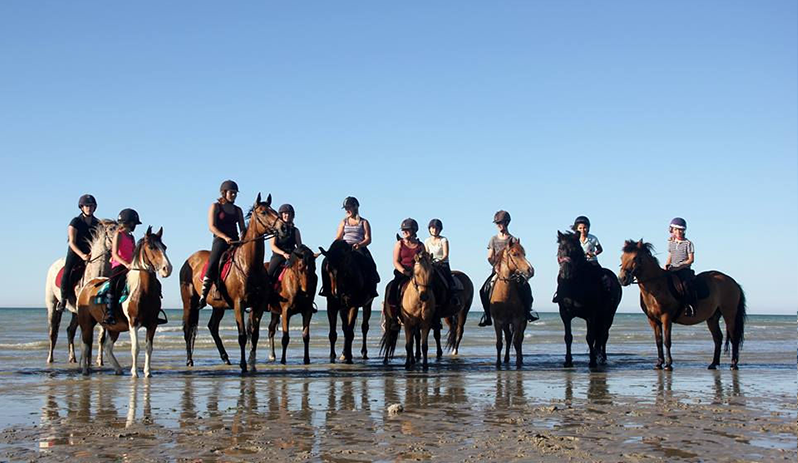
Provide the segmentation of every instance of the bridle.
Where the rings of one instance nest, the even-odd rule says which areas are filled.
[[[282,218],[277,214],[275,212],[275,217],[271,224],[266,223],[260,218],[260,214],[256,211],[253,211],[252,215],[258,224],[264,228],[266,232],[255,237],[231,242],[234,245],[241,245],[249,242],[268,239],[274,237],[277,231],[277,226],[278,222],[283,222]]]
[[[522,282],[525,278],[518,271],[518,265],[515,259],[508,249],[504,251],[506,254],[507,264],[508,270],[510,267],[509,263],[512,263],[516,270],[510,270],[510,277],[503,277],[497,274],[499,280],[506,281],[513,281]]]

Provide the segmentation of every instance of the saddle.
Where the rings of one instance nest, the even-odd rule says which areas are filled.
[[[220,284],[224,282],[228,276],[232,268],[233,259],[238,248],[237,246],[233,246],[225,251],[222,255],[219,264],[219,269],[217,281],[215,281],[211,290],[211,297],[216,300],[221,300],[222,298],[219,288]],[[200,280],[204,279],[208,269],[209,261],[206,261],[202,269],[200,276]]]
[[[692,300],[697,301],[709,297],[709,287],[705,281],[696,277],[695,272],[691,269],[679,269],[675,270],[669,270],[670,273],[667,278],[668,286],[671,293],[678,301],[688,301]]]
[[[81,261],[73,266],[71,273],[69,276],[69,285],[74,286],[80,279],[82,277],[85,270],[85,262]],[[57,288],[61,289],[61,284],[65,267],[62,266],[56,276],[55,284]]]

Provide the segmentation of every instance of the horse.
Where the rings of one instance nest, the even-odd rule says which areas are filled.
[[[730,366],[732,370],[738,370],[739,352],[743,345],[745,321],[747,316],[745,295],[740,285],[732,278],[718,271],[706,271],[696,275],[696,286],[705,285],[708,291],[708,296],[698,300],[694,306],[695,314],[689,317],[684,316],[684,306],[670,289],[672,273],[661,268],[657,259],[653,254],[653,245],[641,241],[626,240],[621,257],[620,283],[626,286],[636,281],[640,289],[641,308],[647,316],[654,333],[658,351],[658,359],[654,369],[672,370],[671,343],[671,334],[672,324],[693,325],[706,321],[714,342],[713,360],[707,369],[716,369],[720,364],[720,356],[723,337],[719,322],[720,318],[724,319],[726,330],[725,350],[728,354],[729,343],[732,347],[732,358]],[[666,352],[663,357],[663,340]]]
[[[246,217],[250,219],[243,240],[235,243],[233,248],[232,267],[223,284],[216,288],[222,299],[208,298],[208,303],[213,309],[208,325],[210,331],[223,362],[230,366],[230,361],[219,334],[219,325],[226,309],[233,308],[235,314],[240,350],[240,367],[243,374],[249,370],[245,353],[248,338],[253,342],[248,365],[254,372],[255,366],[255,355],[259,334],[260,319],[255,320],[252,315],[265,312],[270,291],[268,285],[268,277],[263,265],[265,252],[264,239],[276,234],[283,236],[287,233],[286,225],[271,206],[271,194],[263,203],[260,192]],[[200,250],[191,255],[182,266],[180,273],[180,288],[183,307],[183,329],[187,355],[186,366],[193,366],[193,352],[199,316],[199,300],[202,288],[203,269],[207,264],[210,252],[206,250]],[[249,325],[245,327],[244,310],[247,306],[251,308]]]
[[[474,288],[473,283],[469,277],[464,273],[460,271],[454,270],[452,274],[453,279],[458,280],[463,288],[459,298],[459,304],[454,306],[450,304],[443,306],[439,305],[437,315],[441,317],[446,323],[449,329],[447,337],[446,348],[456,357],[459,353],[459,348],[464,332],[464,328],[474,295]],[[436,326],[434,333],[436,339],[438,358],[442,356],[439,331]]]
[[[525,250],[517,238],[510,238],[508,244],[500,254],[496,266],[496,278],[490,299],[489,309],[491,314],[496,335],[497,358],[496,365],[500,369],[502,362],[502,334],[507,342],[504,359],[504,363],[509,363],[510,356],[509,352],[511,343],[515,347],[516,355],[516,367],[523,366],[522,343],[525,329],[527,324],[524,305],[521,293],[521,285],[534,276],[534,269],[525,257]]]
[[[600,363],[605,365],[607,360],[606,347],[610,329],[622,295],[621,287],[615,274],[610,270],[588,262],[580,243],[580,235],[570,232],[563,234],[558,231],[558,251],[557,256],[559,267],[557,292],[560,317],[564,326],[566,351],[564,367],[573,367],[571,347],[573,338],[571,330],[571,321],[575,316],[586,320],[587,330],[586,338],[590,353],[589,367],[594,368]],[[609,287],[604,283],[609,281]]]
[[[274,344],[274,339],[277,325],[282,318],[282,352],[281,363],[286,364],[286,352],[289,341],[289,320],[292,315],[301,314],[303,322],[302,336],[304,344],[304,364],[310,364],[309,351],[309,328],[311,319],[314,312],[314,300],[318,279],[316,275],[316,256],[307,246],[303,245],[293,251],[275,289],[276,293],[270,301],[269,306],[271,313],[271,318],[269,326],[269,336],[271,351],[269,359],[273,362],[276,358]],[[267,262],[264,268],[268,268]]]
[[[421,348],[423,357],[422,364],[423,369],[428,369],[428,339],[429,333],[436,321],[436,298],[433,283],[434,272],[431,257],[425,250],[414,256],[414,261],[411,278],[406,285],[401,300],[398,315],[402,322],[406,337],[406,357],[405,368],[410,370],[417,361],[413,351],[413,342],[416,337],[420,337]],[[384,354],[384,363],[387,363],[394,353],[399,332],[389,327],[384,332],[381,342],[381,354]]]
[[[146,328],[146,345],[144,371],[145,377],[151,377],[151,357],[155,332],[159,323],[159,314],[161,310],[161,285],[157,277],[158,272],[163,279],[169,277],[172,271],[172,265],[166,253],[166,246],[162,243],[163,228],[153,234],[151,225],[136,245],[130,269],[125,278],[129,296],[120,304],[124,317],[117,317],[117,323],[106,327],[111,342],[104,342],[105,354],[110,358],[116,374],[122,374],[122,370],[113,352],[113,346],[122,331],[130,331],[132,364],[131,371],[132,378],[138,376],[137,360],[139,348],[138,343],[138,329],[142,327]],[[108,278],[94,278],[85,285],[78,296],[78,322],[81,329],[83,345],[81,361],[82,373],[88,376],[94,326],[104,319],[106,304],[98,301],[98,294],[104,285],[108,282]]]
[[[335,363],[337,357],[335,349],[337,338],[337,318],[340,314],[342,328],[344,335],[344,348],[340,359],[349,365],[353,362],[352,347],[354,339],[354,331],[359,308],[363,308],[363,317],[361,329],[363,338],[361,353],[363,359],[368,359],[367,342],[367,336],[376,286],[368,278],[369,267],[365,261],[367,257],[356,251],[344,240],[335,240],[326,251],[319,246],[320,251],[325,257],[321,270],[327,273],[330,283],[330,293],[327,297],[327,315],[329,323],[330,362]]]
[[[92,259],[86,263],[82,278],[75,284],[74,295],[78,294],[85,283],[94,278],[110,275],[110,255],[113,236],[117,226],[117,222],[109,219],[101,219],[95,229],[89,242]],[[63,312],[56,309],[61,297],[59,274],[65,266],[65,258],[59,258],[48,269],[45,286],[45,304],[48,316],[49,347],[47,361],[48,365],[54,362],[54,351]],[[74,298],[66,301],[66,308],[72,315],[67,330],[69,352],[68,363],[76,363],[74,344],[74,339],[78,324],[77,315],[77,306]],[[100,348],[97,359],[97,366],[103,366],[102,350]],[[105,330],[101,328],[101,344],[105,338]]]

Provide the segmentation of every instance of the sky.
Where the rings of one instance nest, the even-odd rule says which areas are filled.
[[[212,244],[206,215],[223,179],[235,179],[241,188],[237,204],[247,209],[259,192],[273,195],[275,205],[292,203],[304,241],[313,248],[330,245],[343,214],[341,204],[346,195],[356,196],[373,229],[372,253],[385,283],[391,278],[391,251],[401,220],[412,216],[424,226],[433,216],[441,219],[450,242],[452,267],[465,271],[478,286],[489,275],[486,245],[496,230],[491,217],[500,208],[512,213],[511,232],[520,238],[537,273],[531,281],[537,310],[550,311],[556,284],[556,236],[579,215],[588,215],[604,248],[599,263],[617,271],[624,239],[652,241],[664,263],[670,219],[684,216],[696,251],[695,270],[721,270],[736,279],[747,293],[749,314],[795,314],[798,307],[798,5],[795,1],[557,2],[542,1],[334,2],[38,2],[0,1],[0,152],[8,200],[0,205],[5,262],[0,271],[0,307],[42,307],[46,269],[66,252],[67,226],[83,193],[96,195],[99,217],[115,218],[122,208],[135,207],[145,226],[162,227],[175,273],[163,283],[165,308],[180,308],[178,270],[189,255]],[[639,312],[637,287],[625,288],[620,312]]]

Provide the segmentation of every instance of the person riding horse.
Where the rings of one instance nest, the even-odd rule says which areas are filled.
[[[221,197],[211,205],[208,211],[208,220],[209,228],[214,237],[211,249],[206,273],[202,285],[198,308],[203,308],[206,304],[207,296],[211,287],[219,277],[219,263],[224,252],[228,250],[233,243],[244,236],[246,227],[242,210],[234,204],[239,190],[237,183],[231,180],[225,180],[220,187]]]
[[[449,305],[454,306],[459,306],[460,302],[454,279],[452,275],[451,268],[449,262],[449,243],[448,239],[440,234],[443,228],[442,220],[435,218],[428,223],[428,229],[430,236],[425,240],[424,245],[427,252],[431,255],[434,266],[444,278],[449,292]]]
[[[670,236],[668,242],[668,255],[665,265],[665,269],[675,273],[681,281],[684,287],[682,296],[685,307],[685,316],[692,317],[695,312],[694,308],[697,298],[693,281],[695,277],[695,272],[690,268],[694,260],[694,247],[693,243],[685,237],[687,223],[682,217],[676,217],[671,221],[669,226]]]
[[[111,255],[111,272],[108,292],[107,294],[108,304],[103,322],[107,326],[116,325],[114,314],[119,303],[119,299],[126,283],[126,276],[132,265],[134,251],[136,244],[132,233],[138,224],[141,224],[138,213],[134,209],[127,208],[120,211],[118,218],[119,226],[113,237]]]
[[[388,326],[395,330],[398,325],[400,296],[403,285],[410,280],[415,256],[425,251],[424,245],[418,240],[417,233],[419,228],[417,221],[411,218],[407,218],[402,221],[401,226],[402,238],[396,242],[393,252],[394,279],[389,283],[387,288],[385,313]]]
[[[493,286],[496,274],[496,265],[502,252],[507,246],[511,239],[516,239],[508,230],[511,217],[507,211],[501,210],[495,213],[493,223],[496,224],[498,231],[497,235],[493,236],[489,242],[488,247],[488,254],[487,258],[492,268],[491,273],[482,286],[480,290],[480,298],[483,305],[484,313],[479,322],[479,326],[488,326],[492,325],[490,310],[490,296]],[[540,318],[532,312],[532,304],[533,300],[531,292],[531,288],[527,280],[521,284],[520,291],[524,304],[526,320],[531,322]]]
[[[290,257],[293,251],[302,245],[301,235],[299,229],[294,225],[295,210],[291,204],[282,204],[278,210],[278,213],[289,229],[285,237],[275,236],[271,241],[271,248],[273,252],[269,264],[268,273],[273,283],[277,279],[285,264]]]
[[[90,246],[89,242],[99,222],[94,215],[98,204],[92,194],[84,194],[79,199],[79,208],[82,212],[70,221],[68,228],[68,249],[60,285],[61,297],[56,310],[63,311],[66,307],[68,299],[76,297],[74,293],[74,285],[82,276],[87,262],[91,260]],[[79,275],[72,276],[73,271]]]

